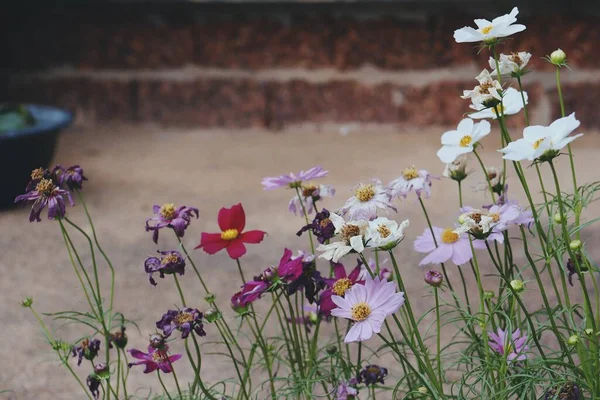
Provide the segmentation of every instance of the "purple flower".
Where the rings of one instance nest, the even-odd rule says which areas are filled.
[[[168,347],[165,343],[161,348],[154,348],[151,346],[148,347],[148,354],[136,349],[128,350],[131,356],[142,361],[127,364],[129,368],[135,365],[145,365],[144,373],[150,373],[158,369],[165,373],[169,373],[172,372],[172,363],[180,359],[183,356],[180,354],[168,355]]]
[[[437,242],[437,248],[430,230],[426,228],[423,234],[416,239],[413,246],[416,251],[423,253],[430,253],[418,264],[421,265],[443,263],[450,260],[457,265],[462,265],[472,259],[472,253],[469,240],[464,234],[457,233],[450,228],[445,229],[433,227],[435,238]]]
[[[377,365],[368,365],[360,371],[358,379],[359,382],[362,383],[364,382],[366,386],[373,385],[377,383],[384,384],[384,379],[388,374],[388,370]]]
[[[75,165],[70,167],[66,169],[60,165],[56,165],[53,170],[53,175],[58,177],[61,187],[66,187],[73,191],[74,190],[82,190],[83,181],[86,181],[87,179],[83,174],[83,169],[79,165]]]
[[[491,241],[495,240],[500,243],[503,243],[504,239],[503,231],[507,230],[510,226],[521,225],[525,225],[527,226],[534,221],[531,211],[523,210],[516,201],[509,201],[500,205],[498,204],[492,205],[487,208],[487,215],[492,218],[491,232],[487,238],[487,241]],[[477,240],[473,243],[475,248],[479,249],[486,248],[484,240]],[[474,210],[470,207],[465,207],[460,210],[463,212],[468,212]]]
[[[569,273],[568,276],[568,280],[570,285],[573,286],[572,276],[577,274],[575,263],[573,262],[571,258],[569,258],[567,262],[567,269]],[[582,269],[585,267],[582,263],[582,258],[580,254],[577,254],[576,257],[579,264]]]
[[[178,330],[182,333],[181,338],[184,339],[189,336],[190,332],[194,331],[199,336],[205,336],[206,334],[203,328],[203,321],[202,323],[203,314],[196,309],[189,308],[185,308],[181,310],[168,310],[156,324],[157,328],[163,331],[164,337],[169,337],[174,330]]]
[[[100,387],[100,380],[96,374],[89,374],[86,380],[86,383],[94,399],[98,400],[100,393],[99,389]]]
[[[313,255],[305,256],[301,256],[298,258],[302,259],[302,272],[298,277],[298,278],[290,282],[287,287],[287,292],[289,296],[304,288],[305,296],[309,303],[312,304],[316,301],[316,297],[319,291],[325,287],[325,283],[320,273],[316,268],[316,262]]]
[[[25,190],[27,192],[34,190],[37,184],[43,179],[48,179],[53,181],[57,185],[60,183],[56,176],[47,169],[43,168],[35,168],[31,173],[31,179],[27,186]]]
[[[254,280],[244,283],[242,290],[234,294],[231,299],[232,307],[236,312],[242,313],[247,311],[249,305],[261,297],[264,292],[270,287],[270,283],[263,281]]]
[[[302,182],[324,177],[328,174],[328,171],[324,170],[319,165],[306,171],[300,171],[298,174],[290,173],[286,175],[282,175],[275,177],[269,177],[263,178],[261,182],[263,186],[264,190],[273,190],[282,187],[297,188],[301,187]]]
[[[316,208],[315,203],[326,197],[333,197],[335,194],[335,189],[330,185],[320,185],[318,186],[310,184],[312,185],[303,185],[301,188],[301,197],[307,214],[311,214]],[[303,216],[302,205],[297,195],[291,198],[288,205],[288,210],[296,215]]]
[[[344,215],[347,220],[372,220],[377,218],[377,213],[379,209],[384,210],[392,210],[397,211],[396,207],[391,202],[391,195],[388,189],[382,185],[381,181],[377,179],[372,179],[373,183],[367,184],[360,183],[355,187],[353,196],[349,198],[340,210],[341,215]]]
[[[277,270],[277,274],[280,278],[286,282],[292,282],[298,279],[302,275],[303,271],[303,257],[292,257],[292,250],[285,248]]]
[[[322,208],[321,212],[317,213],[313,221],[309,224],[305,226],[299,231],[297,232],[297,236],[301,236],[303,232],[310,230],[316,237],[320,244],[324,244],[328,240],[335,236],[335,227],[333,223],[330,219],[330,212],[326,209]]]
[[[430,197],[432,183],[431,179],[440,179],[435,177],[425,170],[418,170],[414,167],[405,168],[401,173],[401,176],[391,182],[388,186],[388,188],[392,197],[401,197],[406,198],[411,191],[415,191],[415,192],[419,198],[423,193],[426,198]]]
[[[577,385],[572,382],[568,382],[554,387],[549,389],[544,396],[543,400],[584,400],[583,394],[581,390]]]
[[[170,274],[178,273],[179,275],[183,275],[185,270],[185,262],[181,254],[177,251],[173,250],[167,251],[157,251],[163,256],[160,258],[154,257],[150,257],[144,262],[145,271],[149,276],[149,280],[152,285],[156,286],[156,282],[153,277],[154,273],[159,272],[160,278],[164,278],[165,274],[169,275]]]
[[[358,380],[356,378],[352,378],[349,382],[340,382],[336,392],[336,400],[353,400],[358,394],[358,390],[354,387],[358,384]]]
[[[510,335],[499,327],[496,333],[488,332],[489,338],[488,344],[491,349],[502,356],[506,357],[507,361],[524,361],[527,357],[525,353],[529,350],[529,346],[526,344],[527,340],[527,335],[522,335],[520,329],[517,329]]]
[[[48,207],[48,219],[63,218],[66,212],[63,196],[66,196],[72,207],[74,204],[69,192],[59,188],[52,179],[42,178],[36,184],[34,189],[25,194],[16,197],[15,202],[33,202],[32,208],[29,219],[31,223],[34,221],[41,222],[40,214],[47,205]]]
[[[199,212],[197,208],[182,206],[175,208],[174,203],[166,203],[161,206],[155,205],[153,207],[154,216],[146,220],[146,231],[153,231],[153,241],[157,244],[160,229],[167,227],[172,228],[178,238],[183,238],[186,229],[191,222],[191,218],[195,215],[197,219],[199,216]]]
[[[92,361],[98,354],[100,347],[101,343],[99,339],[84,339],[77,346],[73,347],[72,351],[72,356],[78,358],[77,366],[79,366],[84,358],[87,360]]]
[[[443,281],[443,275],[438,271],[434,270],[430,270],[425,273],[425,275],[424,279],[427,284],[434,287],[440,287]]]

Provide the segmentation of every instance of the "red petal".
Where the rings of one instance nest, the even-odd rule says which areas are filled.
[[[239,238],[237,239],[229,242],[229,246],[227,246],[227,250],[229,255],[232,259],[238,259],[243,256],[246,252],[246,248],[243,242]]]
[[[344,266],[340,263],[333,263],[334,273],[335,278],[339,280],[339,279],[346,278],[346,272]]]
[[[240,202],[230,208],[221,208],[218,215],[218,223],[221,230],[224,231],[228,229],[237,229],[241,233],[245,226],[245,212]]]
[[[262,231],[256,230],[251,230],[253,231],[248,231],[241,234],[240,237],[241,240],[246,243],[259,243],[263,240],[266,233]]]
[[[355,282],[358,277],[359,276],[362,269],[360,265],[359,265],[353,269],[348,277],[352,282]]]
[[[207,233],[202,233],[201,238],[201,243],[194,249],[202,248],[206,253],[210,254],[214,254],[226,247],[229,243],[229,241],[223,240],[220,233],[213,233],[215,234]]]

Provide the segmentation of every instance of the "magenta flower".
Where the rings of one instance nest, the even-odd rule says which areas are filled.
[[[148,347],[148,354],[136,349],[128,350],[131,356],[142,361],[140,361],[127,364],[129,368],[135,365],[145,365],[144,374],[150,373],[158,369],[165,373],[169,373],[173,371],[172,364],[173,363],[181,358],[181,354],[168,355],[168,347],[165,343],[161,348],[154,348],[151,346]]]
[[[320,166],[316,166],[306,171],[300,171],[298,174],[290,173],[286,175],[282,175],[275,177],[269,177],[263,178],[261,182],[263,186],[264,190],[273,190],[282,187],[297,188],[301,187],[302,182],[324,177],[328,174],[328,171],[324,170]]]
[[[166,275],[178,273],[179,275],[183,275],[185,270],[185,262],[181,254],[178,251],[172,250],[167,251],[159,251],[157,252],[163,256],[160,259],[156,257],[149,257],[144,264],[145,272],[148,273],[150,283],[155,286],[157,284],[153,277],[153,273],[159,273],[161,279]]]
[[[197,208],[182,206],[175,208],[174,203],[166,203],[161,206],[155,205],[153,207],[154,216],[146,220],[146,231],[153,231],[153,241],[157,243],[159,235],[159,230],[166,227],[172,228],[175,233],[179,238],[183,237],[186,229],[190,225],[192,216],[199,217],[199,212]]]
[[[66,196],[72,207],[74,203],[71,196],[67,190],[60,189],[51,179],[42,178],[37,183],[34,189],[25,194],[16,197],[15,202],[33,202],[29,220],[31,222],[35,221],[40,222],[41,220],[40,215],[44,208],[48,207],[48,219],[63,218],[66,213],[66,209],[63,196]]]
[[[321,313],[326,316],[331,315],[331,310],[337,307],[331,298],[334,294],[338,296],[344,297],[345,292],[355,284],[364,284],[364,280],[360,280],[361,268],[361,262],[348,274],[347,274],[344,266],[340,263],[332,263],[334,271],[334,278],[324,280],[328,288],[322,292],[319,299],[319,308]]]
[[[457,265],[461,265],[472,259],[472,253],[468,237],[464,234],[457,233],[450,228],[445,229],[433,227],[434,234],[438,245],[437,248],[434,239],[429,228],[426,228],[423,234],[416,239],[413,246],[416,251],[423,253],[430,253],[418,264],[420,265],[444,263],[450,260]]]
[[[418,170],[414,167],[405,168],[401,173],[401,176],[394,180],[388,185],[388,189],[392,197],[401,197],[406,198],[411,191],[414,191],[420,198],[422,193],[426,199],[430,196],[432,183],[431,179],[440,179],[435,177],[425,170]]]
[[[303,257],[293,257],[292,254],[293,254],[291,250],[286,248],[283,254],[277,269],[277,273],[279,277],[283,280],[288,283],[292,282],[296,280],[302,275],[303,271]]]
[[[326,197],[332,198],[335,194],[335,189],[330,185],[303,185],[301,188],[301,197],[307,214],[312,214],[315,209],[316,202],[321,200]],[[303,216],[302,206],[297,194],[290,199],[288,206],[288,210],[294,214],[297,215]]]
[[[270,283],[263,281],[254,280],[244,283],[242,290],[234,294],[231,299],[232,308],[237,312],[245,312],[250,304],[259,299],[266,290],[270,287]]]
[[[525,353],[529,350],[529,346],[526,344],[527,340],[527,336],[524,333],[522,336],[520,329],[517,329],[510,335],[499,327],[497,333],[489,332],[488,333],[490,339],[488,343],[489,347],[494,351],[507,359],[507,361],[524,361],[527,357]]]

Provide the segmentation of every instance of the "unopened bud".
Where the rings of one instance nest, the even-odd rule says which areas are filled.
[[[569,245],[570,249],[575,251],[581,249],[582,245],[582,243],[580,240],[576,239],[574,240],[572,240]]]
[[[336,346],[335,345],[331,345],[326,348],[326,350],[327,354],[332,355],[336,354],[338,350]]]
[[[572,346],[576,345],[579,341],[579,336],[575,334],[569,337],[567,343]]]
[[[551,63],[555,65],[560,66],[564,65],[566,62],[566,57],[567,57],[565,52],[559,48],[551,53],[550,58]]]
[[[586,328],[584,332],[587,334],[585,335],[592,336],[594,332],[593,333],[593,329],[589,328],[587,330]]]
[[[205,300],[210,304],[213,304],[215,301],[215,295],[210,293],[209,293],[205,296]]]
[[[495,297],[495,293],[492,291],[485,291],[484,294],[484,299],[489,300]]]
[[[23,300],[20,302],[21,306],[28,308],[29,308],[32,306],[33,302],[33,298],[28,296]]]
[[[150,345],[153,348],[158,349],[162,348],[165,344],[165,339],[162,335],[157,333],[158,334],[152,334],[149,339]]]
[[[103,379],[108,378],[108,377],[110,373],[109,366],[103,363],[99,363],[94,366],[94,372],[99,378]]]
[[[217,310],[213,308],[211,308],[204,312],[204,317],[207,322],[212,323],[216,321],[221,318],[221,313]]]
[[[512,280],[510,283],[511,286],[516,293],[520,293],[524,291],[525,287],[523,281],[519,280]]]
[[[428,389],[426,387],[422,386],[417,389],[417,391],[421,394],[428,394]]]
[[[443,275],[439,272],[435,270],[430,270],[425,273],[425,275],[424,279],[427,284],[437,288],[438,287],[440,287],[443,281]]]
[[[562,217],[560,213],[555,213],[553,217],[554,221],[558,224],[562,223]]]

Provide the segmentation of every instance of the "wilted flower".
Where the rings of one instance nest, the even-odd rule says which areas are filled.
[[[490,73],[485,68],[475,79],[480,83],[471,90],[464,90],[461,98],[471,100],[473,106],[478,110],[482,105],[485,107],[491,107],[500,103],[502,99],[502,87],[500,83],[492,77]]]
[[[417,170],[414,166],[403,169],[401,172],[401,176],[394,180],[388,185],[388,189],[392,197],[402,197],[406,198],[409,193],[414,190],[416,194],[420,197],[422,192],[427,199],[429,197],[431,192],[432,178],[439,179],[434,177],[426,170]]]
[[[94,399],[98,399],[100,394],[100,390],[99,390],[101,382],[99,378],[94,374],[89,374],[86,380],[86,383]]]
[[[442,148],[438,150],[437,155],[443,163],[451,163],[457,159],[460,155],[472,152],[476,143],[491,132],[491,124],[486,120],[476,123],[470,118],[466,118],[459,123],[456,130],[445,132],[441,138]]]
[[[499,54],[498,63],[500,71],[500,75],[506,77],[510,76],[515,77],[523,75],[525,71],[525,68],[528,64],[531,58],[531,54],[527,52],[514,52],[508,55],[504,54]],[[492,70],[491,75],[497,75],[496,64],[494,57],[489,57],[489,65]]]
[[[62,218],[66,215],[66,210],[63,196],[66,196],[71,206],[75,205],[69,192],[58,187],[52,179],[42,178],[36,184],[34,189],[25,194],[16,197],[15,202],[33,202],[29,219],[30,223],[34,221],[41,222],[40,214],[46,206],[48,206],[48,219]]]
[[[243,312],[247,311],[249,305],[261,297],[264,292],[270,287],[269,283],[264,281],[258,281],[255,280],[244,283],[242,290],[234,294],[231,299],[232,307],[236,312]]]
[[[508,201],[501,205],[495,204],[486,207],[487,211],[478,210],[471,207],[464,207],[460,210],[464,213],[459,218],[463,225],[459,229],[472,234],[476,237],[484,236],[488,241],[495,240],[503,244],[504,238],[502,232],[514,225],[528,225],[534,221],[532,213],[521,208],[516,201]],[[481,248],[485,249],[485,243],[478,241],[474,241],[475,248]]]
[[[43,179],[47,179],[53,181],[57,187],[60,183],[58,177],[52,173],[47,169],[39,167],[33,170],[30,175],[31,179],[28,183],[25,190],[27,192],[34,190],[38,183]]]
[[[347,274],[344,266],[340,263],[332,263],[334,275],[334,278],[323,279],[327,286],[327,289],[322,292],[319,299],[319,308],[321,313],[326,316],[330,315],[332,309],[336,308],[336,304],[332,301],[331,296],[335,295],[343,297],[346,291],[351,288],[355,284],[364,284],[360,277],[362,263],[360,261],[357,266],[348,274]]]
[[[388,370],[377,365],[368,365],[360,371],[358,381],[361,383],[365,383],[366,386],[373,385],[379,383],[384,384],[384,379],[388,374]]]
[[[404,231],[410,224],[409,220],[405,220],[400,224],[385,217],[379,217],[374,220],[370,221],[367,236],[367,247],[386,250],[390,250],[396,246],[404,237]]]
[[[451,260],[454,264],[459,265],[467,263],[473,256],[468,238],[463,234],[455,232],[452,228],[443,229],[437,227],[433,227],[433,231],[437,243],[437,247],[430,229],[426,228],[423,234],[416,239],[413,246],[416,251],[423,253],[430,253],[418,264],[421,265],[443,263]]]
[[[178,330],[182,333],[181,338],[186,339],[193,330],[198,336],[205,336],[206,334],[204,330],[203,321],[202,322],[203,315],[199,310],[187,307],[180,310],[168,310],[156,324],[157,328],[163,331],[164,337],[169,337],[174,330]]]
[[[290,173],[286,175],[281,175],[277,177],[269,177],[263,178],[261,182],[263,186],[264,190],[271,190],[282,187],[296,188],[300,188],[303,182],[324,177],[328,174],[328,171],[324,170],[319,165],[306,171],[300,171],[298,174]]]
[[[453,231],[458,234],[464,233],[468,233],[477,239],[486,239],[492,234],[492,227],[499,223],[500,215],[496,213],[490,213],[469,207],[465,207],[460,210],[464,213],[460,215],[458,221],[462,225]],[[501,243],[504,239],[497,238]]]
[[[207,254],[214,254],[226,248],[229,255],[232,259],[238,259],[246,253],[246,248],[244,243],[260,243],[263,239],[266,233],[258,230],[254,230],[243,232],[246,222],[244,209],[240,203],[228,208],[221,208],[218,215],[218,223],[221,233],[207,233],[203,232],[201,236],[201,243],[195,249],[202,248]]]
[[[155,349],[162,349],[165,345],[166,341],[164,336],[162,334],[158,333],[154,333],[149,336],[149,346]]]
[[[498,104],[494,107],[487,107],[482,104],[478,106],[469,106],[478,111],[470,114],[469,117],[475,119],[483,119],[487,118],[496,119],[500,116],[496,112],[497,109],[501,116],[504,115],[513,115],[518,113],[524,108],[523,99],[525,100],[525,104],[528,104],[528,97],[527,92],[520,92],[513,88],[508,88],[503,94],[502,99],[502,103]]]
[[[302,185],[300,189],[301,198],[307,214],[311,214],[315,209],[315,203],[320,200],[327,197],[333,197],[335,194],[335,189],[330,185]],[[303,215],[300,200],[297,195],[291,198],[288,205],[288,210],[296,215]]]
[[[115,346],[119,349],[124,349],[126,346],[128,342],[128,338],[125,332],[126,329],[125,326],[121,326],[120,331],[115,332],[110,334],[110,338],[109,347],[112,348],[114,343]]]
[[[516,329],[512,334],[506,332],[500,328],[498,328],[497,333],[491,332],[488,333],[490,339],[488,343],[489,347],[494,351],[504,357],[510,362],[515,361],[524,361],[527,357],[525,353],[529,350],[529,346],[526,345],[527,337],[526,335],[522,335],[520,329]]]
[[[368,221],[354,221],[346,222],[343,218],[333,212],[329,217],[335,228],[335,234],[341,234],[341,241],[328,244],[321,244],[316,250],[324,252],[318,257],[337,262],[345,255],[352,251],[359,253],[364,252],[364,237],[367,233],[368,227]]]
[[[73,347],[72,352],[72,356],[78,358],[78,366],[80,365],[84,357],[87,360],[92,361],[98,354],[100,347],[101,343],[99,339],[90,339],[92,340],[86,338],[80,342],[77,346]]]
[[[333,223],[330,218],[330,212],[326,209],[322,208],[321,212],[318,212],[312,222],[302,228],[297,233],[298,236],[301,236],[303,232],[310,230],[316,237],[319,243],[324,244],[328,240],[335,236],[335,227]]]
[[[354,196],[347,200],[345,204],[340,211],[341,214],[352,220],[371,220],[377,217],[377,209],[388,210],[392,210],[396,211],[396,209],[391,203],[391,196],[388,191],[382,184],[380,180],[374,179],[373,183],[367,184],[359,183],[354,190]]]
[[[453,161],[451,163],[447,163],[443,173],[444,177],[452,179],[458,182],[460,182],[466,178],[468,174],[467,170],[466,170],[468,158],[466,154],[464,154],[459,156]]]
[[[288,295],[294,294],[298,290],[304,289],[305,296],[310,304],[315,303],[318,292],[325,287],[325,283],[320,273],[316,268],[316,262],[313,255],[309,255],[307,256],[300,256],[302,260],[302,272],[298,278],[288,283],[287,290]]]
[[[144,264],[145,272],[148,273],[150,283],[155,286],[157,284],[153,277],[153,274],[159,272],[160,278],[164,278],[165,275],[176,274],[183,275],[185,271],[185,262],[181,254],[175,250],[170,250],[168,251],[159,251],[157,252],[163,256],[161,258],[153,257],[149,257]]]
[[[523,132],[524,138],[511,142],[504,148],[498,151],[504,153],[503,159],[518,161],[528,160],[532,161],[539,158],[542,161],[547,161],[557,156],[560,150],[568,144],[584,134],[579,134],[568,136],[581,124],[575,117],[574,112],[568,116],[561,118],[555,121],[548,127],[542,126],[530,126],[525,128]]]
[[[83,169],[79,165],[75,165],[65,169],[65,168],[60,165],[56,165],[54,168],[53,173],[54,176],[58,177],[60,185],[64,188],[66,187],[70,190],[82,190],[83,181],[87,181],[87,178],[83,174]]]
[[[566,382],[566,383],[556,386],[548,390],[544,396],[543,400],[584,400],[583,392],[581,390],[575,383],[571,382]]]
[[[168,355],[168,347],[165,343],[161,348],[154,348],[151,346],[148,347],[148,354],[136,349],[128,350],[131,356],[142,361],[127,364],[129,368],[135,365],[145,365],[144,373],[147,374],[159,369],[164,373],[169,373],[173,371],[172,364],[173,363],[181,358],[181,354]]]
[[[336,396],[335,400],[354,400],[358,394],[358,390],[356,388],[358,381],[355,377],[349,381],[345,382],[340,382],[336,392]]]
[[[157,244],[160,229],[167,227],[172,228],[178,238],[183,238],[186,229],[191,222],[191,218],[194,216],[198,219],[199,213],[197,208],[182,206],[176,208],[173,203],[166,203],[161,206],[155,205],[153,207],[154,216],[146,220],[146,231],[153,231],[153,241]]]
[[[355,322],[348,332],[344,340],[347,343],[358,341],[361,342],[370,339],[372,335],[380,332],[382,324],[387,316],[395,313],[404,303],[404,292],[396,292],[396,286],[395,282],[382,281],[377,277],[374,279],[367,277],[363,285],[354,285],[345,292],[344,297],[333,295],[331,298],[338,308],[334,308],[331,312],[332,316],[346,318]]]
[[[434,287],[440,287],[443,281],[443,275],[438,271],[434,270],[430,270],[425,273],[425,275],[424,279],[427,284]]]
[[[491,186],[495,193],[500,194],[499,192],[502,192],[502,182],[501,182],[503,175],[503,168],[497,168],[493,166],[486,166],[485,169],[487,177],[485,185],[487,189],[488,181],[490,186]]]
[[[464,27],[454,31],[454,38],[457,43],[474,42],[494,43],[497,39],[507,37],[511,35],[522,31],[526,29],[525,25],[518,24],[514,24],[517,20],[518,8],[514,7],[510,13],[496,18],[491,21],[484,19],[479,19],[473,20],[477,26],[477,30],[471,27]]]

